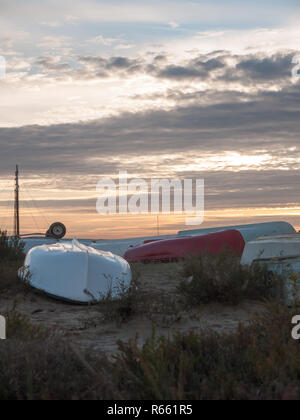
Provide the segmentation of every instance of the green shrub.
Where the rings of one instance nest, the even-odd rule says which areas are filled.
[[[111,295],[103,296],[102,301],[98,304],[98,308],[102,315],[104,321],[115,321],[118,323],[122,323],[127,321],[137,314],[138,310],[138,302],[137,291],[134,286],[129,289],[124,288],[120,284],[119,299],[112,299]]]
[[[291,338],[293,311],[278,304],[268,304],[265,311],[253,319],[248,326],[241,325],[236,333],[228,334],[221,334],[206,332],[183,334],[179,333],[172,338],[155,338],[155,333],[143,346],[139,346],[137,339],[127,344],[120,343],[120,352],[110,361],[100,354],[89,350],[82,352],[55,334],[43,334],[35,327],[29,325],[29,321],[14,313],[10,321],[14,332],[9,340],[0,343],[0,400],[44,400],[97,399],[113,400],[117,399],[132,400],[276,400],[300,399],[300,343]],[[27,333],[21,333],[23,327]]]
[[[140,272],[136,269],[132,268],[132,280],[130,289],[121,281],[119,283],[113,290],[118,294],[119,298],[114,300],[112,297],[112,289],[105,295],[103,295],[101,300],[97,307],[102,316],[101,321],[115,321],[120,324],[129,320],[138,313],[139,301],[140,295],[138,281],[140,276]],[[98,321],[97,319],[92,319],[96,324]]]
[[[128,289],[121,283],[117,286],[119,298],[113,300],[110,293],[106,294],[97,306],[100,316],[97,317],[93,316],[88,324],[96,325],[105,322],[115,322],[120,325],[129,321],[136,317],[146,317],[155,325],[169,325],[179,321],[181,317],[181,312],[182,306],[178,303],[176,298],[171,299],[168,293],[161,291],[145,291],[141,286],[139,278],[141,274],[139,265],[132,265],[132,273],[133,275],[131,287]]]
[[[0,230],[0,261],[19,261],[23,259],[24,257],[24,243],[19,240],[18,238],[13,237],[9,238],[6,232]]]
[[[24,254],[24,244],[17,238],[9,238],[6,233],[0,230],[0,292],[8,289],[13,290],[17,288],[21,287],[21,283],[18,277],[18,270],[23,264],[25,255]]]
[[[109,390],[111,382],[108,369],[104,373],[105,359],[99,358],[95,360],[87,353],[81,354],[77,351],[73,351],[71,346],[57,338],[40,341],[33,341],[19,342],[8,340],[5,344],[0,346],[0,400],[61,400],[108,399],[112,394],[117,398],[117,389],[113,392]]]
[[[17,312],[15,308],[3,314],[7,321],[7,341],[0,341],[0,400],[36,400],[105,399],[112,395],[117,398],[117,390],[108,392],[111,383],[110,374],[110,363],[98,354],[96,358],[87,351],[82,353],[54,330],[47,330],[32,324],[27,316]],[[103,369],[107,366],[107,370]]]
[[[8,311],[3,314],[7,321],[7,340],[15,339],[23,341],[28,341],[41,340],[47,338],[49,335],[50,331],[47,331],[31,323],[28,317],[18,312],[15,307]]]
[[[300,399],[300,344],[291,338],[291,321],[293,314],[289,309],[272,304],[268,306],[265,313],[256,317],[249,326],[240,326],[238,332],[228,335],[209,332],[182,334],[178,334],[172,339],[162,338],[158,339],[152,338],[140,349],[135,340],[128,345],[121,345],[121,352],[116,363],[118,383],[122,389],[126,389],[127,395],[137,399],[182,400],[237,400]]]
[[[185,298],[186,302],[189,306],[194,306],[216,302],[228,304],[238,304],[244,299],[265,299],[271,296],[273,297],[275,286],[275,278],[271,278],[266,268],[257,266],[250,269],[240,264],[240,257],[230,251],[226,250],[217,255],[212,255],[208,253],[204,253],[198,257],[187,258],[183,264],[183,273],[184,279],[178,287],[178,292]]]

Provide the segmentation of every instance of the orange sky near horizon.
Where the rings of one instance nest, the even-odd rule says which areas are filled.
[[[140,215],[121,215],[117,214],[101,215],[97,213],[96,204],[99,194],[96,190],[97,177],[93,175],[79,176],[65,175],[65,177],[28,175],[21,170],[20,177],[21,234],[40,233],[45,233],[53,222],[61,222],[66,225],[69,239],[73,237],[91,239],[110,239],[157,236],[158,230],[161,235],[174,234],[181,230],[256,223],[272,221],[286,221],[290,223],[298,230],[300,229],[300,203],[294,200],[297,183],[292,185],[288,179],[290,191],[285,186],[285,180],[281,179],[282,185],[276,184],[278,189],[274,195],[274,188],[269,183],[267,174],[265,185],[257,187],[250,185],[247,191],[243,180],[247,178],[251,170],[261,174],[264,170],[268,175],[268,166],[261,162],[261,155],[256,160],[255,156],[236,154],[208,155],[206,161],[206,170],[216,169],[205,181],[205,214],[204,223],[200,226],[186,226],[186,217],[191,217],[195,215],[161,214],[158,219],[156,214]],[[15,181],[13,172],[8,179],[0,178],[0,229],[13,233],[13,206]],[[174,161],[172,168],[168,167],[169,179],[173,179],[181,164]],[[200,163],[189,158],[189,166],[196,171],[197,164],[202,168],[204,158]],[[221,170],[220,180],[209,185],[210,179]],[[147,169],[155,174],[155,170],[147,165]],[[159,172],[160,176],[167,177],[168,173]],[[283,170],[282,175],[288,174],[288,170]],[[237,178],[232,178],[232,174],[236,174]],[[136,176],[131,174],[129,178]],[[226,180],[226,175],[230,181]]]
[[[21,192],[20,196],[21,234],[45,233],[52,223],[59,221],[67,225],[67,238],[110,239],[157,236],[158,232],[162,235],[175,234],[181,230],[256,223],[275,221],[286,221],[291,223],[298,232],[300,228],[300,204],[286,204],[265,206],[239,206],[239,200],[235,201],[234,206],[225,205],[221,207],[224,203],[221,196],[216,203],[218,207],[212,206],[205,197],[205,216],[204,223],[200,226],[186,226],[186,217],[193,217],[193,214],[161,214],[135,215],[131,214],[125,215],[116,214],[106,215],[97,214],[96,205],[98,193],[91,189],[73,190],[67,187],[59,188],[51,181],[42,178],[30,179],[25,176],[20,181]],[[14,176],[7,180],[0,178],[0,229],[13,233]],[[212,193],[210,189],[205,190],[206,197]],[[81,203],[80,199],[87,200]],[[72,199],[75,204],[72,208]]]
[[[20,165],[21,234],[45,233],[53,222],[60,221],[66,225],[69,237],[100,239],[156,236],[158,232],[157,215],[99,215],[96,210],[97,182],[107,178],[116,180],[120,172],[127,172],[132,180],[142,178],[149,184],[151,179],[186,180],[205,179],[205,220],[201,228],[285,220],[300,229],[300,201],[298,197],[300,178],[299,118],[300,112],[300,92],[299,57],[300,34],[299,21],[300,5],[293,1],[262,2],[210,1],[187,2],[182,0],[160,2],[87,1],[84,8],[79,1],[58,2],[53,8],[53,0],[45,0],[37,5],[36,0],[19,1],[16,8],[13,0],[2,7],[0,17],[0,101],[0,228],[13,233],[14,172],[16,164]],[[159,234],[173,234],[181,230],[197,228],[185,224],[186,215],[159,215]]]
[[[206,210],[204,223],[200,226],[185,226],[185,215],[159,215],[159,219],[156,214],[142,215],[101,215],[97,214],[96,210],[88,209],[82,209],[73,211],[69,208],[47,211],[46,207],[37,209],[36,207],[24,206],[21,210],[21,233],[25,234],[34,233],[44,233],[52,222],[59,221],[63,222],[67,227],[67,237],[71,238],[75,237],[83,239],[120,239],[132,237],[141,237],[156,236],[158,233],[158,227],[160,235],[175,234],[180,230],[184,230],[222,226],[256,223],[275,221],[286,221],[292,224],[298,232],[300,228],[300,207],[263,208],[242,208]],[[13,211],[12,206],[10,206],[8,215],[6,207],[0,207],[0,228],[12,232]]]

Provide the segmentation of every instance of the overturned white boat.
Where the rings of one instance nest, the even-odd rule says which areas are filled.
[[[270,274],[278,276],[282,281],[283,291],[283,303],[290,305],[295,303],[300,304],[300,234],[291,234],[289,235],[273,236],[258,238],[257,240],[247,243],[241,261],[242,265],[246,265],[250,266],[255,263],[267,266]]]
[[[130,266],[125,260],[120,257],[107,252],[99,251],[73,240],[72,242],[38,246],[30,250],[26,257],[23,269],[20,270],[20,276],[28,281],[31,286],[44,292],[54,298],[77,303],[95,303],[101,300],[105,297],[109,296],[113,299],[119,298],[121,294],[130,288],[132,278]]]
[[[267,235],[278,235],[295,234],[296,232],[295,228],[289,223],[280,221],[278,222],[270,222],[250,224],[246,225],[230,226],[212,228],[204,229],[198,229],[194,230],[182,231],[177,234],[180,236],[195,236],[204,235],[220,231],[233,230],[238,230],[242,235],[246,243]]]

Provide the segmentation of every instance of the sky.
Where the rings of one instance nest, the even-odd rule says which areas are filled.
[[[19,163],[21,174],[21,220],[22,232],[44,231],[51,222],[60,220],[67,225],[69,236],[92,238],[108,238],[150,236],[157,233],[157,215],[99,215],[96,211],[97,183],[106,177],[117,178],[119,171],[128,171],[130,178],[205,179],[205,227],[286,219],[300,229],[300,142],[300,80],[292,78],[293,60],[300,52],[300,3],[292,0],[262,1],[193,1],[173,0],[147,1],[49,0],[0,0],[0,55],[6,60],[6,77],[0,77],[0,227],[12,230],[13,177],[15,165]],[[160,215],[160,233],[174,233],[185,228],[185,215]]]

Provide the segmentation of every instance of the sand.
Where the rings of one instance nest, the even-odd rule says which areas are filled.
[[[139,266],[140,277],[138,281],[140,293],[147,297],[148,301],[158,302],[157,307],[133,316],[123,323],[120,319],[112,320],[105,318],[99,306],[78,306],[56,301],[32,290],[22,291],[15,294],[5,293],[0,295],[0,303],[1,313],[10,309],[15,305],[18,312],[26,314],[33,324],[55,330],[63,337],[80,348],[88,348],[111,355],[118,351],[118,341],[128,342],[132,338],[138,337],[138,343],[143,344],[154,332],[158,336],[171,336],[178,331],[182,332],[197,331],[204,329],[219,332],[231,332],[236,330],[240,322],[247,323],[254,314],[263,310],[263,305],[258,302],[245,301],[238,306],[225,306],[217,304],[206,305],[196,310],[182,309],[182,305],[177,305],[181,298],[176,289],[182,278],[180,272],[180,265],[175,263],[169,264],[155,264]]]

